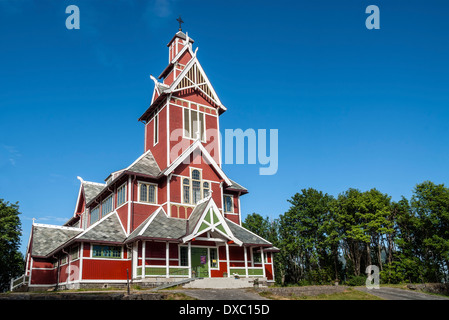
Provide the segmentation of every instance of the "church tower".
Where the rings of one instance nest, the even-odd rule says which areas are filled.
[[[62,226],[33,223],[26,255],[26,270],[21,282],[31,288],[55,287],[80,288],[84,286],[127,283],[128,275],[136,284],[149,285],[181,278],[212,277],[226,278],[236,274],[248,280],[257,278],[269,282],[274,282],[274,263],[272,253],[279,251],[270,242],[242,227],[240,197],[248,192],[246,188],[229,178],[222,169],[219,133],[219,116],[226,111],[197,57],[198,49],[193,48],[194,40],[180,29],[168,43],[168,64],[157,79],[153,76],[154,88],[149,106],[139,119],[145,126],[144,153],[127,167],[109,174],[103,183],[86,181],[79,176],[80,186],[73,216]],[[80,271],[72,276],[72,270]],[[14,280],[10,286],[14,290]]]

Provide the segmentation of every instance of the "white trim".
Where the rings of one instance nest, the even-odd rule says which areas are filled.
[[[166,260],[166,278],[169,278],[170,276],[169,271],[170,267],[169,260],[169,242],[167,241],[165,242],[166,246],[166,258],[165,256]],[[142,273],[144,273],[143,271]]]
[[[141,263],[142,270],[145,270],[146,254],[146,242],[144,239],[142,242],[142,265]],[[141,272],[141,278],[144,279],[145,277],[145,272]]]
[[[179,100],[183,102],[196,104],[197,106],[208,109],[212,111],[212,110],[216,112],[218,110],[217,109],[209,105],[206,105],[201,103],[195,102],[178,97],[174,97],[171,99],[175,100]],[[175,103],[177,102],[173,101],[168,102],[173,106],[178,107],[183,109],[185,108],[189,108],[189,106],[186,106],[177,104]],[[203,113],[206,115],[216,117],[218,121],[218,113],[216,114],[208,113],[204,111],[198,111]]]
[[[77,199],[76,202],[75,208],[74,212],[73,217],[76,217],[77,208],[78,208],[81,195],[81,194],[83,190],[83,180],[82,178],[78,176],[77,178],[79,179],[81,183],[80,182],[80,186]]]
[[[229,187],[232,183],[215,161],[202,144],[200,140],[197,140],[187,148],[167,169],[164,173],[167,176],[175,170],[185,159],[189,155],[199,147],[202,156],[206,158],[206,159],[214,168],[218,173],[224,180]]]
[[[138,236],[141,236],[143,233],[148,227],[157,215],[162,209],[162,207],[159,207],[150,217],[150,219],[148,221],[138,234]]]
[[[80,229],[84,231],[75,237],[76,240],[85,234],[93,228],[97,226],[99,224],[105,220],[110,216],[114,214],[116,214],[120,222],[120,219],[118,215],[115,210],[114,210],[103,217],[97,221],[93,224],[91,224],[86,230]]]
[[[37,223],[32,224],[35,226],[42,227],[52,228],[66,230],[83,231],[83,229],[82,228],[70,227],[54,225],[45,224]]]
[[[265,241],[272,246],[273,246],[273,244],[267,240],[254,233],[247,229],[230,220],[231,219],[224,218],[228,221],[225,222],[230,222],[240,227],[245,229],[246,231],[259,238]]]
[[[158,205],[158,189],[159,191],[158,184],[156,183],[154,183],[141,180],[137,180],[138,190],[138,195],[136,203]],[[146,201],[141,201],[140,192],[141,187],[140,189],[141,184],[150,185],[155,187],[155,191],[154,193],[155,197],[154,202]],[[148,192],[148,199],[149,197],[149,190]]]
[[[197,223],[192,233],[182,238],[183,243],[187,242],[191,240],[200,233],[203,233],[208,231],[217,232],[222,235],[226,238],[231,240],[235,243],[240,246],[243,244],[240,240],[235,237],[226,222],[223,216],[214,202],[212,198],[207,199],[203,199],[209,201],[207,205]],[[214,211],[219,221],[217,223],[213,223],[213,215]],[[221,224],[225,230],[226,234],[220,230],[215,227]],[[203,230],[199,231],[200,227],[204,223],[209,226]],[[210,214],[210,223],[204,220],[207,214]]]
[[[226,253],[226,257],[227,271],[228,277],[231,277],[230,271],[230,267],[229,252],[229,246],[227,242],[225,244]]]
[[[132,196],[131,192],[132,190],[131,185],[132,187],[132,181],[131,174],[128,179],[127,190],[127,201],[128,205],[127,216],[127,232],[125,233],[129,234],[130,232],[131,214],[131,210]]]
[[[160,139],[159,138],[160,133],[159,130],[159,110],[154,116],[152,120],[153,122],[153,147],[157,145]],[[156,123],[157,121],[157,125],[156,127]],[[156,138],[157,135],[157,140]]]
[[[222,104],[216,92],[203,69],[196,56],[197,51],[196,49],[191,59],[186,65],[186,66],[179,76],[172,83],[169,88],[168,92],[172,93],[178,91],[183,90],[186,88],[179,89],[175,89],[183,78],[184,78],[190,69],[196,64],[198,70],[202,75],[205,81],[205,83],[209,88],[211,92],[215,98],[211,97],[198,87],[197,83],[193,86],[205,94],[221,108],[226,111],[227,110]]]
[[[234,199],[232,194],[224,193],[223,194],[223,213],[228,214],[235,214],[234,209]],[[226,206],[226,202],[224,200],[225,197],[230,197],[231,199],[231,210],[233,211],[227,211],[225,210]]]

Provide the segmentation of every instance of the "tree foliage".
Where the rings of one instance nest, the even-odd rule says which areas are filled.
[[[403,198],[397,202],[391,200],[389,195],[373,189],[364,192],[351,188],[341,193],[336,197],[311,188],[302,190],[287,201],[291,204],[288,211],[272,221],[255,213],[246,218],[244,226],[270,240],[280,251],[275,257],[275,266],[276,280],[283,284],[319,284],[330,283],[336,280],[349,283],[355,279],[366,277],[365,270],[368,265],[378,265],[380,272],[380,280],[384,283],[419,282],[449,282],[449,189],[442,184],[438,185],[428,181],[416,185],[410,200]]]
[[[0,200],[0,292],[5,291],[9,289],[10,281],[13,278],[24,273],[24,264],[23,257],[19,250],[21,231],[21,223],[19,217],[19,208],[18,203],[12,204],[1,199]]]

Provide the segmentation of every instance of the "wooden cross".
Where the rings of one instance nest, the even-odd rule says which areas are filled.
[[[184,23],[184,22],[181,17],[180,15],[178,18],[178,19],[175,20],[178,21],[179,25],[179,31],[182,31],[182,27],[181,24]]]

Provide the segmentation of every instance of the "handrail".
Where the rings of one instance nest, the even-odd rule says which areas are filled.
[[[22,275],[16,278],[12,278],[11,280],[10,287],[10,291],[14,291],[13,290],[21,285],[24,285],[28,279],[30,277],[25,274]]]

